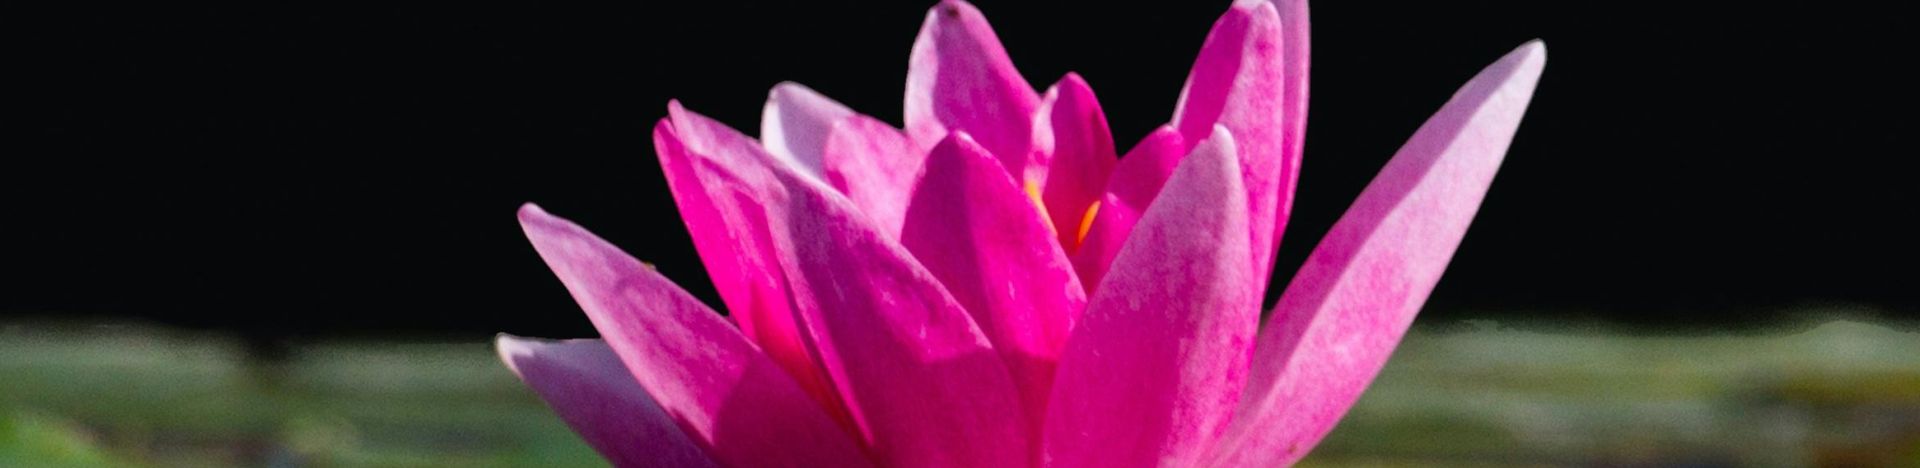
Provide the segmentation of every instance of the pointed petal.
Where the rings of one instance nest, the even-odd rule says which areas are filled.
[[[803,339],[791,307],[789,286],[783,281],[762,206],[763,192],[776,183],[763,173],[741,170],[726,174],[705,168],[715,165],[749,168],[766,166],[773,157],[764,155],[750,139],[727,132],[717,132],[683,116],[688,113],[675,101],[669,104],[670,118],[657,123],[654,132],[655,146],[666,180],[701,259],[721,298],[743,334],[758,345],[838,421],[852,426],[843,404],[815,360],[813,347]],[[743,180],[733,174],[748,174]]]
[[[820,174],[822,169],[822,153],[825,148],[829,132],[836,123],[856,114],[847,107],[809,88],[793,82],[782,82],[773,87],[763,110],[760,139],[768,153],[788,160],[796,166],[814,174]]]
[[[1258,294],[1251,288],[1244,195],[1232,137],[1221,128],[1185,159],[1117,257],[1110,277],[1097,289],[1062,356],[1043,436],[1046,460],[1053,466],[1191,466],[1227,424],[1246,375],[1247,358],[1258,319]]]
[[[527,235],[637,381],[679,425],[685,434],[723,465],[748,466],[768,460],[783,460],[814,466],[868,466],[855,443],[792,380],[721,317],[662,276],[625,253],[574,224],[528,204],[518,214]]]
[[[1169,126],[1161,126],[1141,140],[1115,167],[1106,189],[1123,203],[1143,212],[1158,194],[1177,167],[1183,157],[1188,154],[1190,147],[1179,133]]]
[[[1232,429],[1211,457],[1222,466],[1279,466],[1298,460],[1333,427],[1380,369],[1433,288],[1474,216],[1518,126],[1545,62],[1545,47],[1536,40],[1520,47],[1474,77],[1405,144],[1318,245],[1281,298],[1259,339],[1252,375]]]
[[[1021,181],[1042,181],[1042,197],[1061,245],[1072,251],[1079,246],[1081,225],[1091,205],[1101,197],[1108,177],[1117,161],[1112,138],[1105,115],[1091,89],[1078,74],[1069,73],[1048,91],[1035,117],[1034,142],[1036,157],[1045,167],[1031,168]]]
[[[1100,206],[1073,256],[1073,262],[1084,287],[1090,291],[1096,288],[1144,210],[1150,205],[1187,151],[1181,135],[1170,126],[1162,126],[1144,138],[1116,164],[1108,180]]]
[[[719,179],[752,181],[757,208],[769,231],[770,254],[790,292],[796,320],[828,379],[846,403],[856,429],[876,459],[890,465],[1014,466],[1024,462],[1030,436],[1018,417],[1021,406],[1009,373],[977,326],[946,290],[902,247],[832,188],[806,177],[772,157],[743,146],[735,156],[761,160],[761,164],[729,164],[724,156],[695,167]],[[724,142],[747,140],[743,136],[706,117],[674,107],[674,128],[684,134],[702,134],[701,140]]]
[[[503,362],[555,410],[563,420],[591,446],[616,466],[673,468],[716,466],[634,379],[620,359],[604,341],[595,339],[555,341],[529,339],[503,334],[496,339],[496,347]]]
[[[925,154],[900,131],[881,121],[862,115],[854,115],[839,121],[831,129],[824,150],[824,179],[834,188],[844,194],[891,237],[898,233]]]
[[[964,1],[946,0],[929,10],[911,52],[904,112],[907,132],[921,147],[930,147],[951,130],[964,130],[1001,159],[1002,164],[1016,177],[1023,175],[1029,165],[1030,119],[1039,104],[1039,97],[1014,67],[996,35],[978,9]]]
[[[1180,97],[1173,122],[1190,145],[1200,140],[1218,123],[1232,132],[1240,154],[1248,196],[1253,262],[1262,295],[1285,218],[1279,207],[1290,207],[1299,161],[1297,148],[1291,154],[1283,147],[1287,132],[1299,124],[1288,122],[1288,71],[1297,70],[1304,77],[1305,63],[1290,65],[1281,17],[1274,4],[1262,1],[1240,1],[1217,21],[1203,46]],[[1293,89],[1304,92],[1304,86],[1296,85]]]
[[[955,132],[932,150],[909,210],[900,241],[934,276],[972,316],[1011,371],[1032,422],[1037,423],[1045,407],[1058,354],[1071,329],[1073,319],[1085,305],[1086,298],[1065,257],[1027,195],[1018,187],[994,158],[963,132]]]
[[[776,237],[792,242],[788,255],[781,258],[809,333],[819,347],[821,360],[871,443],[873,456],[889,465],[1017,466],[1024,461],[1030,437],[1020,418],[1021,405],[1010,374],[976,324],[935,278],[898,244],[855,211],[848,202],[789,183],[789,203],[770,216],[780,219]]]
[[[1273,236],[1276,251],[1286,224],[1289,219],[1302,160],[1308,115],[1310,64],[1310,24],[1307,0],[1272,0],[1281,19],[1282,27],[1283,105],[1281,153],[1282,177]],[[1273,261],[1270,253],[1266,269],[1271,270]]]

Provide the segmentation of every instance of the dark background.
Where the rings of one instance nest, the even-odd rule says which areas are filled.
[[[753,134],[766,90],[780,80],[798,81],[897,125],[907,54],[927,5],[767,4],[756,2],[643,2],[608,10],[476,6],[351,9],[342,6],[166,7],[15,12],[6,20],[19,36],[4,59],[21,122],[8,125],[0,188],[9,207],[0,231],[0,318],[134,319],[277,336],[408,333],[591,335],[591,327],[521,237],[512,213],[527,200],[588,225],[715,304],[652,154],[648,131],[670,97]],[[1499,2],[1320,2],[1314,6],[1310,134],[1296,209],[1277,263],[1276,292],[1317,239],[1414,128],[1477,70],[1529,38],[1545,38],[1551,58],[1532,108],[1474,227],[1422,319],[1427,324],[1470,318],[1601,319],[1662,329],[1743,327],[1811,309],[1843,308],[1903,319],[1920,319],[1914,216],[1912,55],[1913,15],[1863,6],[1770,8],[1754,3],[1660,5],[1515,1]],[[1069,70],[1085,75],[1100,96],[1122,150],[1167,118],[1196,49],[1227,1],[1148,8],[1050,2],[980,2],[1017,64],[1041,90]]]

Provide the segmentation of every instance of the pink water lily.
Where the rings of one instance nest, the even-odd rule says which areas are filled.
[[[977,8],[955,0],[931,8],[910,56],[903,129],[853,111],[798,84],[780,84],[768,98],[758,141],[672,102],[653,132],[656,150],[684,222],[729,315],[721,316],[645,264],[579,227],[529,204],[518,214],[527,235],[603,335],[599,340],[541,341],[502,336],[498,346],[505,362],[595,448],[619,466],[1273,466],[1293,463],[1328,433],[1382,366],[1442,273],[1478,207],[1526,108],[1546,56],[1540,42],[1527,43],[1479,73],[1416,132],[1310,254],[1263,326],[1259,309],[1299,173],[1307,95],[1308,21],[1304,0],[1239,1],[1213,25],[1169,122],[1118,157],[1102,111],[1086,81],[1071,73],[1040,94],[1018,73]]]

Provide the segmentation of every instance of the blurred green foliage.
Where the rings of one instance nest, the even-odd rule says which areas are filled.
[[[1664,336],[1596,329],[1553,331],[1505,329],[1490,323],[1422,327],[1409,336],[1366,396],[1303,466],[1920,466],[1920,334],[1860,322],[1835,321],[1804,329],[1722,336]],[[69,467],[142,466],[383,466],[430,467],[601,466],[606,465],[503,368],[485,342],[433,342],[425,340],[347,340],[295,344],[291,355],[271,361],[251,358],[238,341],[220,335],[150,327],[61,324],[0,325],[0,466]]]

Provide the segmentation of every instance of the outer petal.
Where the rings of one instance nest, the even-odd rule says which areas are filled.
[[[814,347],[818,361],[848,406],[855,425],[874,457],[884,464],[926,466],[1017,466],[1024,462],[1030,437],[1019,417],[1021,406],[1008,372],[974,322],[937,281],[908,252],[835,191],[754,148],[726,143],[751,140],[714,121],[675,107],[674,126],[681,133],[711,140],[713,147],[740,153],[705,159],[697,168],[724,180],[755,181],[757,203],[770,231],[771,254],[787,284],[804,339]]]
[[[909,211],[900,242],[943,284],[973,317],[1013,375],[1031,422],[1036,424],[1044,414],[1059,353],[1086,298],[1068,262],[1029,199],[993,157],[963,132],[955,132],[932,150]]]
[[[749,138],[726,138],[727,133],[716,134],[700,124],[677,128],[672,121],[685,121],[685,110],[675,101],[669,105],[670,120],[662,120],[654,129],[655,147],[671,191],[696,248],[720,296],[742,332],[794,378],[834,418],[850,428],[851,422],[841,400],[815,360],[813,346],[803,338],[789,298],[791,294],[776,260],[775,246],[761,204],[768,187],[777,183],[764,174],[748,174],[747,180],[704,168],[710,165],[761,166],[767,164],[751,155],[763,154]]]
[[[723,465],[751,466],[774,459],[809,466],[869,466],[856,445],[777,365],[760,352],[721,317],[653,270],[578,226],[529,204],[520,210],[520,223],[535,247],[576,299],[636,380],[679,425],[685,434]]]
[[[856,115],[848,107],[797,83],[781,82],[772,89],[762,115],[760,140],[769,154],[789,160],[796,166],[814,174],[820,174],[822,169],[822,156],[832,127],[842,120]]]
[[[929,10],[910,55],[904,114],[907,131],[922,147],[929,147],[950,130],[964,130],[1000,158],[1003,165],[1017,178],[1029,168],[1030,119],[1039,104],[1039,97],[1014,67],[999,40],[977,8],[961,0],[947,0]]]
[[[1182,136],[1170,126],[1162,126],[1147,136],[1121,159],[1110,176],[1100,206],[1073,256],[1073,263],[1083,285],[1089,290],[1095,289],[1139,219],[1141,213],[1150,205],[1187,151]]]
[[[1301,164],[1308,117],[1308,86],[1310,74],[1310,24],[1307,0],[1270,0],[1276,7],[1282,21],[1283,95],[1282,139],[1281,144],[1282,184],[1278,192],[1278,206],[1273,232],[1275,252],[1290,215]],[[1271,271],[1274,252],[1269,252],[1268,263],[1264,271]]]
[[[1081,226],[1090,206],[1102,196],[1108,177],[1116,163],[1116,155],[1107,121],[1091,89],[1078,74],[1069,73],[1047,92],[1035,117],[1034,148],[1037,162],[1046,166],[1030,168],[1021,181],[1042,181],[1042,198],[1061,244],[1071,251],[1077,249],[1080,242]]]
[[[1334,426],[1380,369],[1440,277],[1476,211],[1520,121],[1545,62],[1545,47],[1537,41],[1519,47],[1470,81],[1404,145],[1312,253],[1281,298],[1260,337],[1251,379],[1230,433],[1215,450],[1212,459],[1219,466],[1274,466],[1296,462]]]
[[[1257,324],[1259,296],[1248,279],[1245,194],[1231,136],[1222,128],[1194,151],[1174,174],[1161,198],[1149,208],[1116,260],[1112,275],[1099,286],[1063,354],[1043,437],[1046,461],[1053,466],[1076,467],[1192,466],[1227,424],[1246,376],[1248,353]]]
[[[1286,132],[1299,125],[1288,120],[1290,109],[1301,106],[1288,104],[1288,71],[1298,71],[1304,77],[1305,61],[1290,66],[1281,16],[1274,4],[1262,1],[1239,2],[1217,21],[1201,50],[1178,103],[1173,123],[1191,145],[1200,140],[1218,123],[1233,133],[1241,159],[1249,205],[1253,263],[1262,294],[1286,213],[1279,208],[1289,207],[1299,163],[1297,148],[1289,153],[1284,146]],[[1304,92],[1303,84],[1292,88]]]
[[[862,115],[854,115],[839,121],[833,126],[827,139],[823,157],[825,180],[851,200],[890,236],[897,234],[903,221],[910,196],[924,160],[924,152],[900,131],[879,120]]]
[[[528,339],[502,334],[496,340],[496,347],[503,362],[549,404],[590,445],[619,467],[711,467],[716,465],[634,379],[620,359],[604,341],[596,339],[553,341]]]

